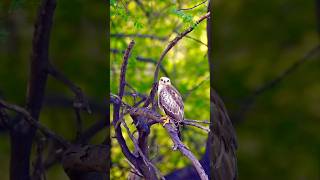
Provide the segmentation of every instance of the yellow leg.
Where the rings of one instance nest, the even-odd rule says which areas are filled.
[[[166,115],[162,117],[161,116],[161,120],[165,121],[163,122],[163,126],[164,126],[169,123],[170,123],[170,118]]]

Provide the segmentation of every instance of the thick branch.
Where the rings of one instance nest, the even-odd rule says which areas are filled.
[[[172,127],[172,125],[170,124],[166,124],[165,127],[171,138],[175,146],[182,154],[188,158],[189,158],[193,165],[196,169],[198,173],[199,177],[200,175],[201,180],[208,180],[208,177],[199,161],[197,159],[192,153],[181,141],[176,130],[176,127]]]
[[[31,58],[31,66],[29,78],[26,105],[26,109],[30,112],[30,116],[37,120],[39,117],[44,97],[47,78],[47,73],[46,69],[49,63],[49,45],[51,28],[53,20],[54,11],[56,6],[56,0],[43,0],[40,8],[39,9],[38,14],[35,25],[35,28],[33,36],[33,44]],[[10,179],[13,180],[30,179],[30,158],[32,143],[36,130],[36,129],[31,127],[28,123],[24,123],[26,122],[22,120],[10,131],[11,139],[11,148],[10,171]]]
[[[107,156],[109,149],[107,146],[101,145],[87,145],[85,146],[73,146],[69,148],[64,152],[62,162],[63,166],[66,171],[74,171],[89,172],[93,171],[98,172],[106,172],[107,170],[107,163],[108,161]]]
[[[176,147],[180,150],[182,154],[189,158],[192,162],[198,173],[202,180],[203,179],[208,179],[208,178],[199,162],[186,146],[181,142],[179,138],[176,130],[171,124],[167,124],[165,127],[167,130]],[[138,116],[143,116],[148,119],[150,119],[150,124],[162,122],[161,118],[160,120],[161,115],[151,110],[146,109],[142,108],[132,108],[130,111],[130,115],[133,116],[137,117]],[[190,125],[190,121],[188,124]]]

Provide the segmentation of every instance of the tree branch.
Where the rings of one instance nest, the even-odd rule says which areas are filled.
[[[48,70],[49,74],[59,81],[60,81],[70,89],[75,95],[74,105],[73,103],[74,108],[79,109],[84,109],[90,114],[92,113],[87,99],[81,89],[77,86],[70,80],[59,71],[50,64],[49,63]]]
[[[49,138],[53,139],[54,140],[64,147],[68,147],[70,144],[70,143],[60,136],[56,134],[46,127],[39,123],[37,119],[33,118],[29,112],[23,108],[13,104],[8,103],[0,99],[0,105],[8,109],[16,112],[22,115],[29,124],[34,127],[38,129],[45,135]]]
[[[157,85],[158,77],[160,66],[165,56],[180,40],[192,31],[193,31],[196,26],[204,20],[208,18],[210,16],[210,12],[208,12],[208,13],[201,17],[196,21],[194,25],[190,27],[186,30],[180,34],[171,41],[166,48],[162,53],[157,63],[157,65],[154,74],[154,79],[152,87],[152,89],[149,96],[144,105],[144,107],[146,107],[151,103],[153,103],[153,108],[155,109],[157,105],[156,104],[154,100],[157,89]]]
[[[176,129],[176,127],[172,127],[172,125],[170,124],[166,124],[165,127],[175,145],[175,147],[177,147],[183,155],[190,159],[190,160],[197,171],[199,176],[200,176],[201,180],[208,180],[208,177],[199,161],[196,158],[188,148],[181,142],[177,132]]]
[[[281,83],[285,78],[291,74],[297,69],[304,63],[319,53],[320,49],[320,45],[318,45],[312,49],[308,52],[301,58],[299,59],[286,69],[283,71],[273,79],[255,90],[249,95],[245,97],[239,109],[235,114],[235,115],[234,119],[238,122],[242,121],[243,119],[243,115],[250,109],[252,105],[255,101],[255,98],[262,94],[270,89],[271,89]]]
[[[47,78],[47,72],[46,70],[49,63],[49,46],[50,36],[56,2],[55,0],[43,0],[39,9],[35,25],[35,28],[33,36],[33,44],[31,58],[31,62],[26,102],[26,109],[30,112],[30,116],[35,120],[38,120],[44,97]],[[23,120],[22,120],[13,127],[10,132],[11,147],[10,170],[10,179],[13,180],[30,179],[30,158],[32,143],[36,130]]]
[[[182,154],[189,158],[192,162],[198,173],[202,180],[203,179],[208,179],[208,178],[199,162],[194,156],[191,152],[180,140],[177,133],[176,129],[174,128],[177,128],[172,126],[174,125],[170,123],[165,126],[170,136],[176,147],[180,150]],[[149,125],[153,125],[151,124],[162,122],[161,117],[161,115],[151,110],[143,108],[132,108],[130,111],[130,115],[133,116],[137,117],[138,116],[143,116],[148,119],[150,119],[149,121]],[[189,123],[188,123],[189,125],[191,124]]]
[[[137,56],[135,57],[137,61],[150,63],[156,65],[157,63],[157,61],[151,58],[148,58],[140,56]],[[167,71],[163,66],[164,65],[160,65],[160,70],[164,73],[166,77],[170,77],[168,72]],[[115,54],[122,53],[123,55],[125,51],[121,51],[117,49],[111,48],[110,51]]]
[[[122,38],[126,37],[135,38],[133,37],[144,38],[148,38],[154,40],[165,41],[168,39],[165,37],[161,37],[153,35],[145,34],[129,34],[117,33],[115,34],[110,34],[110,37]]]
[[[204,1],[200,3],[195,5],[193,7],[187,8],[183,8],[177,10],[179,11],[190,10],[194,9],[199,6],[207,2],[207,0],[204,0]]]

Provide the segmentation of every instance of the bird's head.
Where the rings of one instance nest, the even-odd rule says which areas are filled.
[[[161,77],[159,81],[159,85],[171,85],[171,82],[169,78],[165,77]]]

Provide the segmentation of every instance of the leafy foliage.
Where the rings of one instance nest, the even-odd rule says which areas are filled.
[[[144,95],[148,95],[152,84],[155,67],[154,63],[141,62],[136,59],[137,56],[146,58],[157,61],[170,40],[194,24],[194,20],[203,15],[206,10],[200,8],[194,11],[187,12],[177,11],[178,7],[167,0],[161,1],[141,1],[143,5],[143,9],[132,0],[126,4],[127,9],[126,14],[127,18],[122,15],[116,15],[117,8],[111,6],[111,34],[145,34],[157,37],[165,37],[165,41],[154,38],[128,37],[123,38],[111,37],[110,47],[121,51],[125,50],[131,39],[134,39],[136,43],[129,61],[127,72],[127,81],[135,90]],[[207,47],[189,38],[184,38],[168,53],[163,62],[163,66],[167,71],[172,82],[182,95],[189,94],[185,101],[185,116],[190,119],[208,120],[210,115],[209,100],[209,74],[206,53]],[[189,160],[181,155],[180,152],[172,151],[172,143],[165,129],[160,125],[152,126],[149,140],[150,152],[150,158],[155,161],[158,168],[163,174],[165,174],[189,164]],[[206,133],[196,128],[188,127],[183,128],[183,141],[199,159],[205,150]],[[130,172],[130,167],[123,155],[117,142],[113,137],[112,142],[112,160],[111,179],[118,179],[122,177],[127,177]],[[122,61],[122,54],[111,54],[111,78],[111,93],[117,93],[118,89],[120,69]],[[206,43],[206,25],[204,21],[197,29],[190,33],[191,36]],[[132,18],[138,19],[143,24],[142,28],[136,28],[132,22]],[[133,132],[134,126],[130,117],[124,118]],[[126,139],[131,149],[134,149],[133,145],[125,132],[124,134]],[[130,97],[125,97],[126,102],[133,103],[134,99]],[[184,1],[180,5],[192,5],[190,2]],[[126,88],[126,92],[134,92],[130,88]],[[198,88],[192,89],[201,83],[204,82]],[[144,13],[149,11],[149,17]],[[160,77],[165,75],[160,72]],[[113,129],[110,135],[114,135]]]

